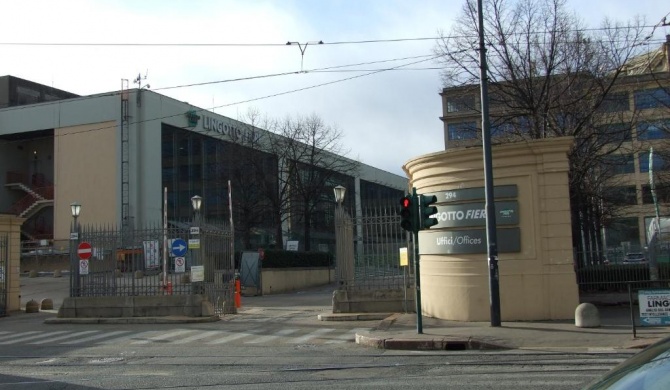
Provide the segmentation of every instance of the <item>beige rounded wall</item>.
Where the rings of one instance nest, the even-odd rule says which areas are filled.
[[[571,223],[568,182],[568,152],[573,140],[569,137],[499,145],[492,147],[493,187],[506,186],[517,187],[518,221],[512,228],[518,228],[519,246],[513,252],[499,253],[501,316],[503,321],[574,319],[574,311],[579,302],[578,292],[573,265]],[[488,260],[485,248],[482,254],[422,254],[420,258],[422,309],[424,315],[441,319],[463,321],[489,321],[490,317]],[[419,194],[484,187],[483,155],[480,146],[445,151],[418,157],[406,163],[403,168]],[[433,233],[420,232],[420,242],[433,237]],[[444,228],[436,230],[447,232],[454,229]],[[508,245],[498,239],[501,247]]]

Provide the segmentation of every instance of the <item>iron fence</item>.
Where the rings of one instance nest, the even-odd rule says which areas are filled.
[[[230,229],[224,226],[201,224],[198,234],[192,234],[190,224],[174,222],[166,230],[162,227],[128,230],[106,226],[92,226],[78,227],[70,246],[70,297],[134,296],[205,294],[214,306],[217,314],[222,314],[233,301],[234,283],[234,260],[232,256]],[[185,255],[177,258],[172,252],[172,246],[179,238],[189,243]]]
[[[8,296],[9,263],[9,234],[0,234],[0,316],[4,316],[7,314]]]
[[[388,204],[363,208],[361,216],[353,218],[341,210],[336,215],[336,231],[338,235],[338,241],[343,238],[345,248],[339,252],[339,257],[353,257],[348,265],[352,269],[347,271],[341,271],[347,259],[336,259],[341,285],[345,285],[349,289],[400,289],[408,287],[412,284],[411,270],[410,266],[400,266],[400,248],[409,246],[408,236],[405,231],[401,229],[397,206]],[[350,229],[350,234],[346,234],[346,229]]]

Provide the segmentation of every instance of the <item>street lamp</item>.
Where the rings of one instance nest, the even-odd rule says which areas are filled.
[[[286,45],[298,45],[301,52],[301,73],[303,70],[303,66],[304,54],[309,44],[323,44],[325,43],[321,40],[319,41],[311,41],[304,43],[304,47],[300,42],[290,41],[287,42]]]
[[[191,201],[194,213],[194,219],[193,223],[194,227],[191,232],[191,236],[195,242],[196,239],[198,242],[198,244],[194,246],[192,251],[193,257],[193,264],[191,269],[193,272],[193,265],[201,267],[203,266],[201,259],[199,257],[200,225],[200,211],[202,204],[202,197],[196,195],[191,198]],[[201,280],[196,281],[192,280],[193,285],[193,289],[196,294],[201,294],[204,292],[202,286]]]
[[[77,220],[81,210],[81,206],[78,202],[74,202],[70,205],[73,222],[71,229],[70,240],[70,253],[71,271],[75,278],[70,278],[70,296],[73,297],[79,296],[79,263],[77,260],[75,253],[77,247],[79,243],[79,228]]]
[[[341,206],[346,192],[346,188],[340,185],[337,186],[333,188],[336,203]]]

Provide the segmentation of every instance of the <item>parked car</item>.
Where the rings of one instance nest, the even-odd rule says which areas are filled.
[[[612,389],[623,390],[627,389],[644,390],[653,390],[670,389],[670,336],[648,347],[616,366],[601,377],[587,385],[583,390],[599,390]]]
[[[641,264],[646,263],[646,259],[643,253],[627,253],[624,258],[623,263],[624,264]]]

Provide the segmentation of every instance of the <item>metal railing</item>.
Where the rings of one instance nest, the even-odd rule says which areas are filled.
[[[214,306],[216,314],[223,314],[225,305],[232,303],[234,288],[234,262],[230,252],[230,228],[223,226],[217,227],[210,225],[200,226],[199,247],[189,249],[183,258],[178,258],[171,255],[171,245],[174,239],[180,238],[188,241],[190,234],[187,223],[180,227],[172,227],[165,229],[158,227],[124,231],[115,227],[97,227],[93,226],[79,227],[77,240],[72,240],[70,247],[70,297],[132,296],[179,295],[204,294]],[[192,266],[204,266],[203,281],[193,281]],[[91,249],[79,251],[83,243],[89,244]],[[88,260],[81,259],[87,256],[87,252],[91,254]]]

